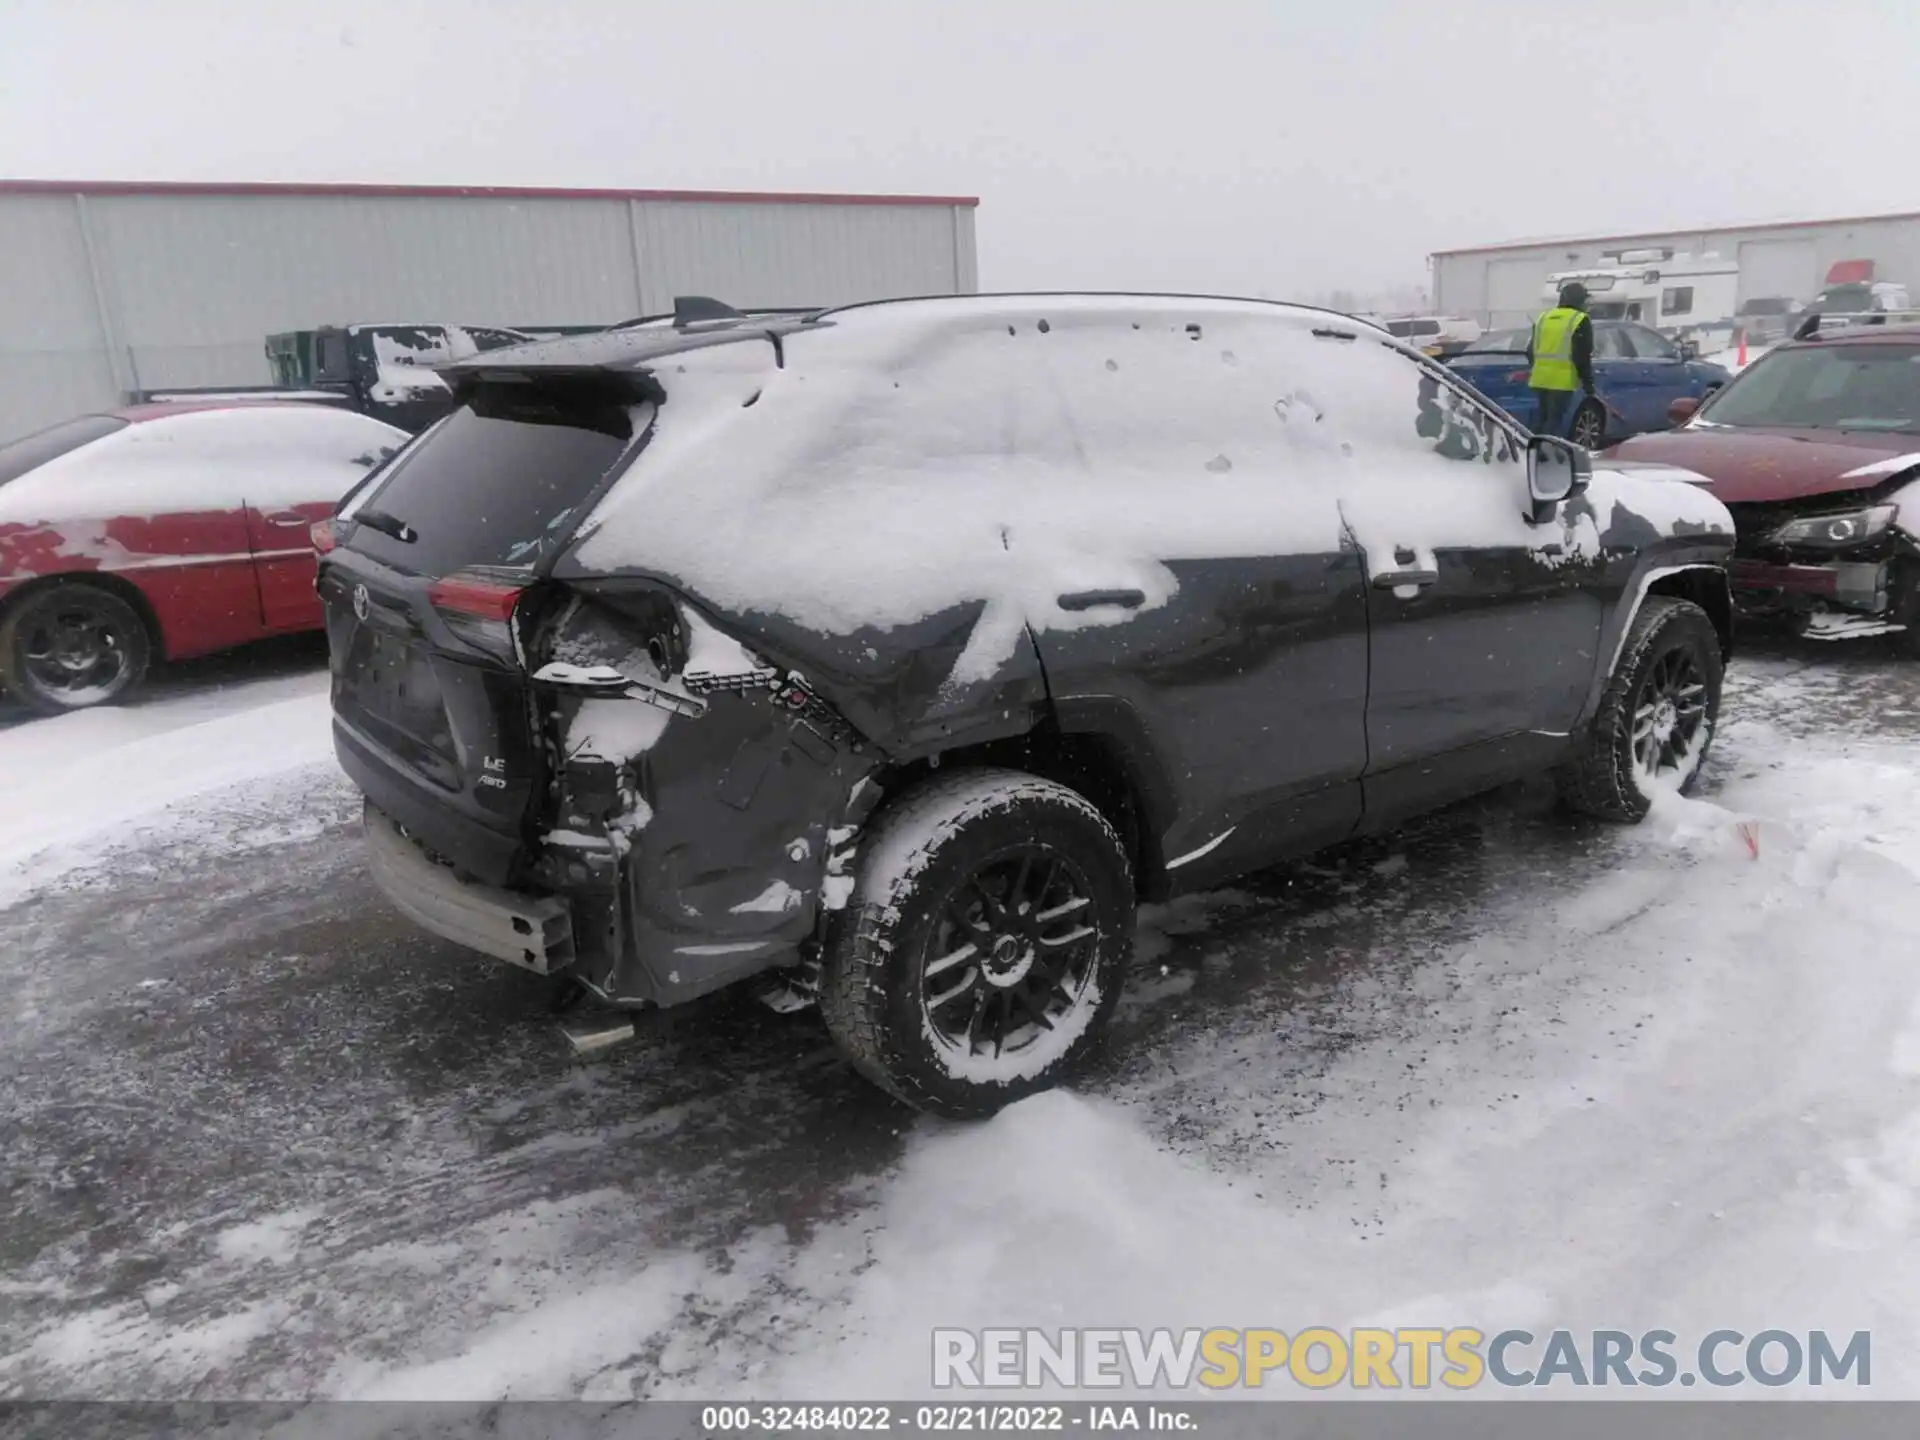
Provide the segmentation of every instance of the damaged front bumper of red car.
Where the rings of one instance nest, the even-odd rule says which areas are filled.
[[[1819,638],[1847,638],[1909,629],[1920,623],[1920,542],[1898,525],[1899,509],[1876,496],[1860,495],[1849,505],[1834,505],[1831,496],[1821,508],[1732,506],[1740,538],[1729,570],[1737,605],[1743,618],[1781,623],[1800,633]]]

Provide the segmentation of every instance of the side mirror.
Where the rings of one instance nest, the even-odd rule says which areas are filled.
[[[1527,474],[1531,519],[1537,524],[1551,518],[1557,505],[1586,488],[1591,478],[1591,458],[1584,448],[1553,436],[1535,434],[1528,441]]]
[[[1679,426],[1691,419],[1697,412],[1701,403],[1700,398],[1692,396],[1680,396],[1671,401],[1667,410],[1667,417],[1671,424]]]
[[[1680,356],[1684,361],[1693,361],[1698,359],[1701,352],[1699,343],[1695,340],[1686,339],[1678,342],[1678,348]]]

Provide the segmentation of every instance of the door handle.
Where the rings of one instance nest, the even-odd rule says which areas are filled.
[[[1138,608],[1145,603],[1146,597],[1143,591],[1136,589],[1116,589],[1112,590],[1090,590],[1059,595],[1057,602],[1061,609],[1068,611],[1082,611],[1101,606],[1118,606],[1129,609]]]
[[[297,527],[307,527],[312,523],[303,515],[296,511],[280,511],[264,516],[266,523],[278,527],[288,528]]]
[[[1405,569],[1378,573],[1372,579],[1373,588],[1389,590],[1404,586],[1427,587],[1436,583],[1439,577],[1436,570]]]

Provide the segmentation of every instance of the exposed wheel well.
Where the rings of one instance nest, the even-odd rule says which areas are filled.
[[[1021,770],[1066,786],[1089,799],[1118,833],[1133,865],[1136,891],[1144,898],[1154,898],[1165,877],[1154,829],[1145,822],[1140,786],[1117,745],[1104,736],[1090,733],[1065,733],[1048,726],[1019,737],[946,751],[938,759],[938,773],[961,766],[1001,766]],[[933,761],[919,761],[896,768],[881,780],[889,795],[935,771]]]
[[[144,594],[134,585],[119,576],[107,572],[70,571],[31,579],[0,601],[0,621],[4,619],[27,598],[63,584],[85,584],[112,594],[127,603],[142,622],[155,660],[166,659],[164,637],[156,617]]]
[[[1710,618],[1720,641],[1723,663],[1732,657],[1734,614],[1730,590],[1724,572],[1710,567],[1697,567],[1657,577],[1648,587],[1647,593],[1668,595],[1688,600],[1700,606]]]

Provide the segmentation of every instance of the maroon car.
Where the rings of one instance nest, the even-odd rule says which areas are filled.
[[[1920,650],[1920,324],[1852,329],[1790,341],[1775,348],[1702,403],[1679,399],[1670,410],[1678,429],[1628,439],[1607,453],[1619,458],[1667,463],[1698,472],[1733,515],[1738,532],[1732,578],[1742,615],[1779,618],[1805,634],[1827,638],[1904,631]]]

